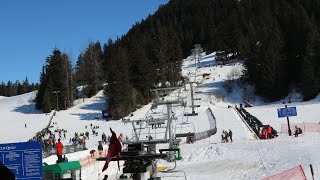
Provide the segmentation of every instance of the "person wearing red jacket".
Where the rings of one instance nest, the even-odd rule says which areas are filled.
[[[261,139],[265,139],[266,137],[266,129],[264,127],[261,132]]]
[[[269,124],[267,130],[268,135],[268,139],[271,139],[272,137],[272,128]]]
[[[56,151],[58,159],[57,163],[63,162],[62,158],[63,150],[63,145],[60,141],[60,139],[58,139],[58,142],[56,144]]]

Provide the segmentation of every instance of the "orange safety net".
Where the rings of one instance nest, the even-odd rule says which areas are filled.
[[[301,165],[300,165],[296,167],[283,172],[269,177],[267,178],[261,179],[264,180],[306,180],[306,177],[304,173],[303,169]]]

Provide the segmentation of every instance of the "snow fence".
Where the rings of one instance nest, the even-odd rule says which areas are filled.
[[[215,134],[216,134],[217,131],[216,122],[215,116],[214,116],[212,111],[209,107],[207,110],[208,113],[208,117],[210,122],[213,121],[213,123],[212,123],[214,127],[215,128],[209,129],[209,130],[197,133],[196,132],[193,138],[193,142],[194,141],[205,139]]]
[[[306,178],[305,174],[301,165],[298,166],[293,168],[278,174],[270,176],[261,180],[306,180]]]
[[[293,133],[294,133],[295,129],[295,126],[297,126],[297,127],[302,129],[302,133],[307,132],[320,132],[320,122],[318,123],[307,123],[304,122],[300,123],[290,123],[290,128]],[[282,133],[286,133],[287,135],[288,131],[288,124],[281,124],[281,131]]]
[[[76,152],[86,150],[88,149],[86,148],[85,144],[79,144],[77,145],[67,145],[63,147],[63,154],[67,154]],[[48,157],[52,155],[56,155],[56,150],[53,146],[53,148],[43,148],[42,150],[43,158],[44,158]]]

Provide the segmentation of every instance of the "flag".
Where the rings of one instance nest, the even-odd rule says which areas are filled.
[[[114,131],[113,132],[111,128],[110,129],[110,130],[112,134],[111,139],[110,137],[110,142],[108,152],[106,157],[106,161],[102,170],[103,173],[108,167],[108,165],[112,158],[120,155],[121,149],[121,145],[117,138],[117,137]],[[119,160],[118,162],[118,168],[119,166]]]

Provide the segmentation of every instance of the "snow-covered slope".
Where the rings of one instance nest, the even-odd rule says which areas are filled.
[[[0,122],[1,126],[0,131],[0,143],[15,142],[21,142],[26,141],[32,138],[37,132],[41,130],[48,125],[49,119],[50,121],[50,116],[39,112],[36,109],[33,102],[32,102],[37,92],[31,92],[29,93],[12,97],[0,97]],[[25,129],[25,123],[28,126]]]
[[[280,132],[281,124],[286,123],[286,119],[278,119],[276,109],[284,106],[280,101],[269,105],[260,101],[263,105],[245,109],[265,123],[272,125],[279,133],[279,137],[269,140],[254,140],[250,132],[234,110],[228,107],[242,102],[242,89],[235,83],[231,92],[227,93],[224,89],[225,80],[237,79],[242,75],[243,66],[242,61],[237,61],[221,66],[215,60],[215,53],[203,57],[196,71],[194,63],[190,58],[185,60],[182,69],[182,74],[189,76],[191,81],[195,81],[195,98],[202,98],[195,103],[202,106],[194,109],[199,115],[187,117],[182,114],[191,112],[190,103],[190,87],[187,85],[187,91],[181,91],[180,97],[185,97],[188,104],[186,108],[174,105],[173,110],[178,120],[173,122],[174,133],[201,132],[212,128],[212,123],[207,115],[206,109],[210,107],[216,119],[217,133],[209,138],[198,141],[188,145],[183,137],[180,147],[183,159],[177,162],[176,170],[185,172],[188,180],[226,180],[241,179],[246,180],[259,179],[288,170],[301,164],[308,179],[311,179],[309,164],[312,164],[316,175],[315,179],[319,179],[320,167],[320,133],[305,133],[297,138],[292,137]],[[90,131],[90,138],[86,143],[89,150],[66,155],[70,160],[76,160],[87,157],[90,149],[97,149],[97,145],[103,132],[110,136],[110,127],[118,134],[122,133],[130,138],[132,137],[132,127],[130,123],[125,124],[118,120],[107,121],[101,120],[101,110],[105,109],[105,98],[101,90],[96,96],[79,103],[69,110],[57,112],[53,119],[54,124],[52,130],[59,128],[68,130],[67,137],[62,144],[69,144],[69,139],[76,133]],[[35,96],[35,92],[10,98],[0,97],[1,125],[0,130],[2,143],[25,141],[30,138],[38,131],[47,125],[50,116],[38,112],[34,109],[34,105],[30,100]],[[319,122],[319,104],[317,99],[309,102],[290,104],[290,106],[297,106],[298,116],[290,118],[291,122]],[[104,162],[94,162],[82,168],[82,180],[101,180],[106,172],[110,179],[116,179],[119,175],[116,163],[112,162],[105,173],[100,173]],[[151,104],[147,104],[133,113],[131,120],[137,120],[146,116],[159,117],[166,113],[166,107],[162,106],[150,111]],[[223,130],[233,130],[233,143],[221,143],[221,134]],[[91,122],[95,126],[99,126],[98,136],[93,136],[90,126]],[[178,172],[165,179],[171,180],[184,179],[179,177],[182,173]],[[43,160],[50,164],[56,162],[56,156],[52,156]],[[179,92],[175,91],[166,99],[175,99]],[[173,163],[162,161],[158,162],[169,167],[174,167]],[[203,73],[210,74],[207,79],[202,77]],[[156,134],[153,138],[161,138],[161,134]],[[154,133],[150,127],[144,136],[149,132]],[[197,76],[191,76],[195,71]],[[166,144],[158,147],[168,147]],[[164,176],[168,176],[171,174],[160,174]],[[26,122],[28,127],[23,127]],[[162,129],[157,129],[158,133]]]

